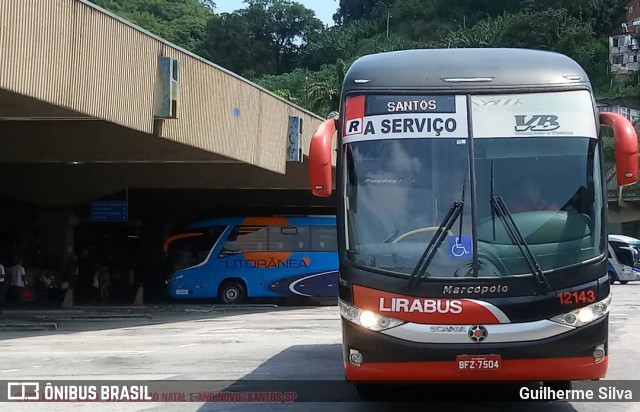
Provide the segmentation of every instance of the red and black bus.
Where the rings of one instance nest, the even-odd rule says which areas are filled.
[[[316,196],[330,196],[332,189],[332,156],[337,132],[336,188],[338,201],[337,223],[340,264],[339,302],[342,320],[345,378],[363,388],[365,383],[403,381],[541,381],[562,389],[573,381],[604,378],[608,362],[608,313],[611,297],[607,271],[607,204],[601,126],[614,130],[618,186],[636,183],[638,170],[638,145],[635,130],[627,119],[614,113],[598,113],[588,76],[576,62],[558,53],[513,49],[402,50],[358,58],[345,76],[339,115],[324,121],[311,140],[310,159],[311,189]]]

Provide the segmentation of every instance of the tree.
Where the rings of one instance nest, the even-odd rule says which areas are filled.
[[[266,75],[256,81],[261,86],[292,102],[308,109],[311,109],[305,94],[309,86],[310,78],[315,74],[306,69],[298,68],[289,73],[278,75]]]
[[[347,25],[355,21],[362,19],[368,19],[371,13],[378,3],[386,2],[384,0],[340,0],[340,7],[333,17],[334,21],[337,25]]]
[[[214,13],[216,8],[216,5],[214,1],[212,0],[200,0],[201,3],[212,13]]]
[[[594,87],[605,87],[609,77],[607,72],[608,56],[606,44],[597,37],[591,25],[571,15],[564,9],[548,9],[542,11],[513,14],[505,14],[493,18],[489,17],[477,23],[473,27],[450,32],[443,40],[440,45],[444,47],[510,47],[536,49],[555,51],[568,55],[577,61],[587,72]]]
[[[333,65],[326,65],[320,73],[322,76],[317,76],[310,85],[307,90],[307,100],[311,102],[309,108],[325,118],[331,111],[337,111],[340,106],[340,100],[342,87],[347,70],[353,62],[349,61],[340,60]]]
[[[334,26],[316,36],[308,45],[305,51],[304,62],[305,66],[311,69],[316,70],[327,64],[333,64],[342,59],[349,59],[369,53],[376,52],[367,47],[367,43],[372,39],[377,37],[379,30],[375,23],[364,20],[360,20],[345,26]]]
[[[275,63],[275,72],[280,73],[295,66],[294,63],[300,56],[309,36],[322,30],[323,26],[322,22],[315,17],[315,12],[298,3],[285,0],[244,0],[249,6],[245,9],[241,10],[237,13],[246,20],[255,39],[271,49]]]
[[[341,60],[331,65],[325,65],[319,70],[315,71],[299,68],[287,74],[265,76],[257,81],[259,85],[295,103],[324,117],[331,111],[339,108],[342,85],[346,72],[352,61],[348,60]]]
[[[205,38],[198,50],[199,54],[211,61],[234,72],[251,79],[267,73],[273,73],[275,69],[274,65],[269,57],[271,52],[265,44],[256,39],[248,22],[240,15],[233,13],[224,13],[210,19],[207,25]]]
[[[204,38],[207,21],[213,16],[212,9],[216,4],[209,0],[204,3],[197,0],[90,0],[96,4],[113,12],[155,34],[188,50],[196,50]]]
[[[620,27],[620,23],[625,21],[625,15],[627,0],[582,0],[578,1],[566,0],[520,0],[521,8],[524,12],[533,12],[544,9],[566,10],[569,15],[591,25],[598,36],[607,36],[615,29]]]
[[[414,41],[426,41],[440,38],[444,33],[444,29],[449,28],[449,23],[438,18],[437,2],[433,0],[396,0],[389,4],[382,2],[378,2],[371,14],[373,19],[376,21],[381,32],[387,33],[387,27],[389,35],[398,35]]]

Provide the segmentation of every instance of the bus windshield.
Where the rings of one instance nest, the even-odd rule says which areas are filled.
[[[455,201],[462,201],[463,187],[468,192],[468,150],[465,139],[459,142],[454,139],[399,139],[355,142],[346,147],[346,172],[347,225],[348,229],[347,244],[348,255],[353,262],[361,265],[405,273],[411,273],[423,251]],[[448,259],[448,253],[442,258],[434,259],[430,270],[442,275],[453,276],[456,269],[472,261],[472,255],[461,250],[461,256],[456,259]],[[465,207],[460,217],[452,229],[455,234],[465,239],[471,236],[470,207]],[[439,253],[452,252],[448,244],[443,244]]]
[[[343,147],[344,176],[343,181],[347,257],[351,263],[394,276],[409,276],[454,202],[464,202],[462,212],[447,233],[426,271],[425,277],[501,277],[531,273],[533,269],[491,205],[492,198],[502,198],[513,220],[541,270],[545,271],[573,265],[603,255],[605,246],[602,241],[604,208],[598,140],[590,135],[546,135],[523,133],[496,133],[496,137],[484,134],[471,139],[464,136],[393,138],[347,141]],[[471,196],[470,170],[475,174],[475,196]],[[476,217],[472,218],[471,199],[475,199]],[[473,267],[474,253],[478,261],[477,271]],[[475,225],[476,240],[472,237]]]

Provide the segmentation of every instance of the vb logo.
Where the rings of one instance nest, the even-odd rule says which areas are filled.
[[[530,116],[522,115],[515,115],[516,122],[515,131],[517,132],[536,131],[540,132],[545,131],[552,131],[557,129],[561,126],[558,122],[558,116],[552,115],[534,115]]]

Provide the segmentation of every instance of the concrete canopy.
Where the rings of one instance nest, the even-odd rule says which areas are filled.
[[[287,162],[289,117],[294,116],[302,120],[301,146],[304,156],[308,154],[310,136],[323,119],[206,60],[161,39],[84,0],[5,0],[0,3],[0,154],[1,190],[20,200],[43,205],[73,205],[129,188],[186,189],[287,189],[308,190],[307,162]],[[171,57],[179,62],[177,113],[176,118],[159,118],[156,113],[163,95],[163,80],[158,67],[160,57]]]

